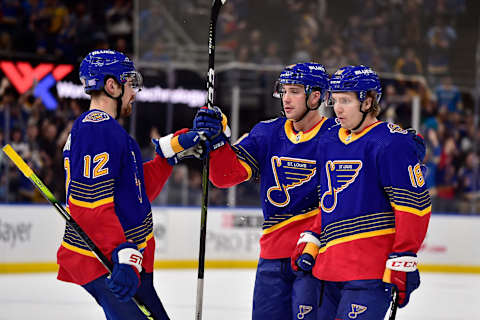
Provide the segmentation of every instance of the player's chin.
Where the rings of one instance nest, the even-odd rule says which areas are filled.
[[[296,113],[292,110],[285,110],[285,115],[287,119],[292,120],[298,120],[296,119],[297,117]]]
[[[342,128],[350,129],[349,128],[348,122],[344,119],[340,118],[337,118]]]

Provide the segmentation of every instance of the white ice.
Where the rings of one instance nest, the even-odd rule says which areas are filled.
[[[0,274],[0,320],[65,320],[98,320],[105,319],[102,311],[93,300],[82,288],[56,280],[54,273],[40,273],[36,274]],[[480,275],[464,274],[422,273],[422,285],[413,295],[408,306],[397,313],[397,320],[455,320],[480,319],[478,308],[480,301]],[[255,273],[253,269],[226,269],[218,270],[208,268],[205,272],[203,311],[203,320],[243,320],[250,319],[251,303]],[[197,283],[197,270],[155,270],[155,286],[172,320],[194,319]]]

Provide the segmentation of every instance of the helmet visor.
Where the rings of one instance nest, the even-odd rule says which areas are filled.
[[[137,92],[141,91],[143,87],[143,78],[139,71],[130,71],[122,74],[122,81],[124,81],[133,89]]]
[[[283,85],[280,81],[276,80],[274,84],[273,97],[276,98],[281,99],[285,91]]]

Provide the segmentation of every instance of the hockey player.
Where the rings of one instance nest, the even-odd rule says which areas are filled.
[[[420,284],[416,255],[425,237],[431,212],[431,202],[420,165],[417,143],[407,131],[394,124],[378,121],[376,117],[382,92],[378,75],[371,69],[361,65],[341,68],[333,74],[330,80],[331,101],[340,125],[332,127],[318,142],[316,162],[320,183],[320,213],[315,218],[314,224],[300,236],[296,250],[292,257],[293,267],[306,271],[313,269],[313,275],[321,281],[320,288],[322,293],[318,319],[355,319],[376,320],[384,318],[391,300],[392,289],[398,290],[400,307],[407,305],[411,294]]]
[[[216,187],[227,188],[251,179],[260,178],[262,206],[264,218],[263,234],[260,240],[260,252],[254,290],[252,320],[277,319],[315,319],[317,301],[315,279],[309,274],[299,273],[297,278],[290,265],[290,257],[300,233],[310,225],[318,212],[318,202],[315,155],[316,141],[336,121],[323,117],[318,110],[326,95],[328,84],[328,75],[323,66],[315,63],[300,63],[287,67],[280,75],[274,95],[281,98],[284,117],[260,122],[252,130],[232,146],[228,141],[228,129],[210,142],[213,150],[210,154],[210,180]],[[215,136],[218,131],[226,128],[226,119],[219,110],[203,108],[197,113],[194,123],[194,129],[204,130],[210,136]],[[223,116],[223,124],[219,121]]]
[[[150,203],[159,193],[171,173],[173,164],[185,156],[197,155],[201,134],[193,131],[170,135],[154,141],[158,154],[153,160],[143,164],[138,144],[128,134],[115,119],[129,115],[137,92],[142,87],[142,77],[135,69],[131,60],[122,53],[111,50],[98,50],[89,53],[80,65],[80,76],[85,92],[91,96],[90,108],[75,121],[64,149],[64,165],[66,172],[67,207],[71,215],[99,248],[113,263],[113,273],[107,277],[107,271],[88,248],[68,225],[57,255],[59,267],[58,279],[82,285],[104,310],[107,320],[146,319],[130,298],[135,295],[146,305],[156,319],[169,319],[153,286],[153,272],[155,243],[153,235],[152,215]]]

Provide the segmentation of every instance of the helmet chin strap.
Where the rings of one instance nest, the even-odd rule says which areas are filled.
[[[103,88],[104,93],[110,98],[114,100],[116,100],[117,104],[116,113],[115,119],[119,119],[121,111],[122,103],[122,98],[124,94],[124,84],[122,84],[121,87],[122,90],[120,95],[118,97],[114,97],[105,90],[105,88]]]
[[[360,105],[359,110],[363,115],[362,114],[362,118],[358,125],[354,128],[349,131],[354,131],[360,128],[361,126],[364,122],[370,110],[370,108],[366,111],[362,111],[362,109],[363,101]]]

